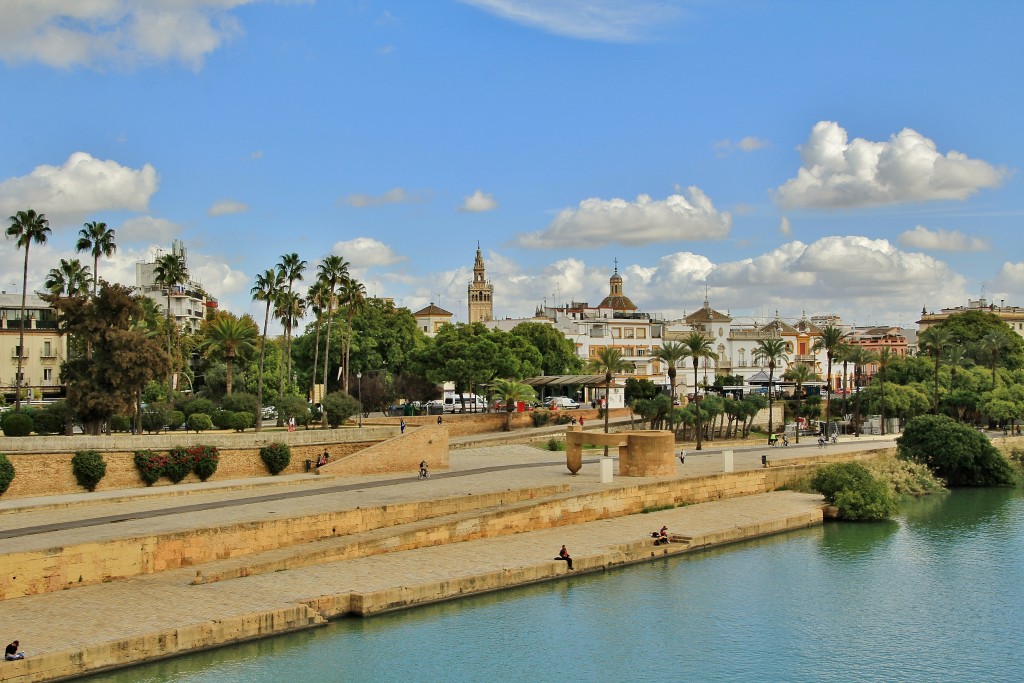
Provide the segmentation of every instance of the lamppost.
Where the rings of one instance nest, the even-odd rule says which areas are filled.
[[[359,408],[358,423],[358,427],[362,427],[362,419],[363,407],[361,399],[361,379],[362,375],[361,371],[356,373],[357,379],[357,385]]]

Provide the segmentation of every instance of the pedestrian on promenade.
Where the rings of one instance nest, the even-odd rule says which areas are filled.
[[[437,423],[438,425],[442,425],[443,423],[443,418],[440,414],[437,418]]]
[[[294,432],[295,430],[295,420],[294,416],[290,416],[288,422],[288,431],[290,432]]]
[[[406,423],[404,419],[403,418],[400,422],[400,434],[404,434],[406,427]]]
[[[571,557],[567,550],[565,545],[563,544],[560,549],[558,557],[554,558],[555,560],[562,561],[566,562],[569,570],[573,570],[573,562]]]
[[[685,463],[686,452],[685,449],[681,449],[679,453],[679,455],[680,463],[684,465]]]
[[[583,416],[580,416],[579,421],[579,425],[581,426],[581,430],[584,426],[584,423],[585,419]]]
[[[19,660],[25,658],[25,653],[19,650],[19,641],[15,640],[6,647],[5,652],[5,661],[12,661]]]

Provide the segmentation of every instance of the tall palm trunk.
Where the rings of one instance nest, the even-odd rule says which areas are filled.
[[[167,287],[166,308],[167,336],[169,368],[168,385],[168,392],[167,399],[169,402],[173,400],[173,384],[174,370],[171,328],[171,311],[170,307],[171,295],[171,287],[168,283]]]
[[[259,377],[257,391],[257,409],[259,414],[256,417],[255,431],[261,431],[262,425],[262,410],[263,404],[262,400],[263,394],[263,382],[265,351],[265,346],[268,327],[271,302],[268,297],[266,306],[265,319],[260,349]]]
[[[328,305],[328,314],[325,347],[324,368],[323,372],[324,388],[324,394],[326,397],[328,382],[329,355],[332,315],[333,291],[330,295],[331,300]],[[321,428],[327,428],[328,422],[326,411],[323,411]]]
[[[701,418],[699,394],[697,389],[698,383],[698,361],[695,356],[693,360],[694,378],[694,402],[696,417],[696,450],[702,450],[702,437]]]
[[[311,400],[316,398],[315,392],[317,371],[319,360],[319,349],[320,327],[320,319],[318,315],[316,325],[314,349],[314,359],[312,376],[311,395]]]
[[[25,254],[23,272],[23,282],[19,326],[19,345],[18,350],[15,401],[15,412],[20,412],[21,408],[21,389],[23,381],[22,370],[23,372],[23,363],[22,359],[25,354],[24,344],[25,315],[27,299],[27,273],[29,254],[29,241],[26,241],[25,248]]]

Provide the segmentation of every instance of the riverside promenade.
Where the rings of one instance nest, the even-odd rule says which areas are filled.
[[[601,484],[595,454],[585,455],[583,469],[572,477],[565,466],[565,454],[518,444],[485,445],[496,436],[452,438],[449,469],[421,482],[414,473],[337,478],[299,475],[0,501],[0,557],[121,552],[138,539],[183,536],[198,530],[227,535],[246,528],[282,533],[280,547],[185,567],[0,600],[0,638],[19,641],[29,656],[25,661],[0,663],[0,680],[21,682],[58,680],[211,647],[322,625],[346,614],[363,616],[542,581],[569,580],[576,575],[820,523],[822,500],[815,495],[781,491],[654,510],[646,514],[617,514],[614,507],[645,493],[651,485],[672,494],[672,487],[721,486],[731,478],[762,472],[761,455],[791,461],[892,446],[891,440],[865,437],[820,450],[811,442],[783,449],[737,444],[734,448],[734,475],[723,475],[723,456],[717,444],[702,452],[690,451],[673,478],[620,478]],[[350,514],[383,509],[380,522],[358,531],[290,545],[286,530],[292,521]],[[654,548],[648,534],[666,524],[675,542]],[[562,543],[572,552],[575,571],[553,559]]]

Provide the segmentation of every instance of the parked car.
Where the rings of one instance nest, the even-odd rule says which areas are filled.
[[[579,409],[579,403],[572,399],[567,397],[551,397],[545,401],[544,406],[550,410],[568,410]]]

